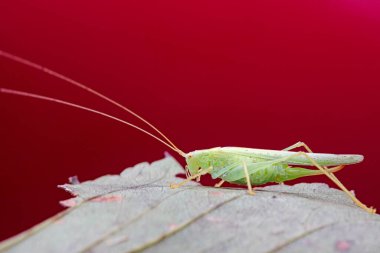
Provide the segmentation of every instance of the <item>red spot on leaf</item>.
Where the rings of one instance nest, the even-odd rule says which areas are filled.
[[[222,220],[221,218],[209,215],[210,216],[206,216],[206,220],[207,220],[213,223],[219,223],[223,222],[223,218]]]
[[[215,192],[210,192],[209,194],[212,196],[221,196],[224,194],[221,192],[217,191]]]
[[[102,196],[95,198],[90,201],[94,202],[118,202],[122,200],[122,196],[120,195],[109,195],[107,196]]]
[[[338,241],[337,240],[335,247],[337,251],[342,252],[346,252],[350,249],[352,245],[352,241],[342,240]]]
[[[170,223],[169,228],[170,231],[174,230],[179,226],[176,224],[171,224]]]

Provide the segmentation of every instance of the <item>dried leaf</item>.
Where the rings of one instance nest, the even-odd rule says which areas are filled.
[[[169,183],[182,180],[174,176],[184,170],[171,156],[151,164],[142,163],[124,171],[119,175],[104,176],[95,180],[77,184],[67,184],[59,186],[77,197],[60,202],[70,208],[23,233],[0,244],[0,251],[13,252],[172,252],[334,252],[380,252],[380,216],[369,214],[354,205],[345,194],[324,184],[298,184],[293,186],[279,185],[258,188],[256,196],[251,196],[241,189],[217,188],[200,186],[194,182],[175,190],[169,188]]]

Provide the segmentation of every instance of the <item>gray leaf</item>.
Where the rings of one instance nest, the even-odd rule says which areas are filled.
[[[175,190],[169,189],[169,183],[181,181],[175,175],[184,171],[173,158],[169,157],[150,164],[142,163],[124,171],[119,175],[110,175],[79,184],[65,184],[60,187],[77,197],[60,202],[71,208],[0,244],[0,252],[172,252],[334,252],[380,252],[380,216],[372,215],[355,206],[345,194],[324,184],[298,184],[293,186],[279,185],[257,188],[256,196],[251,196],[241,189],[218,188],[199,186],[195,181]]]

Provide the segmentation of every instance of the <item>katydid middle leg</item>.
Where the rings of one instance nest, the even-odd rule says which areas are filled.
[[[255,195],[255,191],[252,188],[251,182],[250,181],[250,177],[248,171],[247,165],[245,161],[243,161],[243,167],[247,183],[248,193],[248,194],[253,195]]]
[[[214,187],[218,188],[222,186],[222,184],[226,181],[222,180],[221,181],[215,184]]]

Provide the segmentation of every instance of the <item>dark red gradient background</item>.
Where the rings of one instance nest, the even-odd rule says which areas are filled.
[[[0,48],[50,67],[88,85],[140,113],[166,133],[184,151],[221,146],[239,146],[280,149],[302,140],[317,152],[342,153],[359,153],[365,155],[365,162],[347,168],[338,175],[349,189],[354,189],[361,200],[380,209],[379,170],[380,56],[380,1],[374,0],[206,1],[27,1],[13,0],[0,2]],[[62,210],[57,201],[70,197],[55,186],[66,182],[69,176],[78,175],[81,180],[88,180],[106,174],[115,174],[139,162],[160,159],[167,148],[146,136],[120,124],[93,114],[59,105],[0,93],[0,154],[1,178],[0,239],[5,238],[23,230]],[[93,107],[127,119],[132,119],[120,110],[78,89],[44,74],[0,57],[0,86],[48,95]],[[323,177],[314,177],[306,181],[329,182]]]

